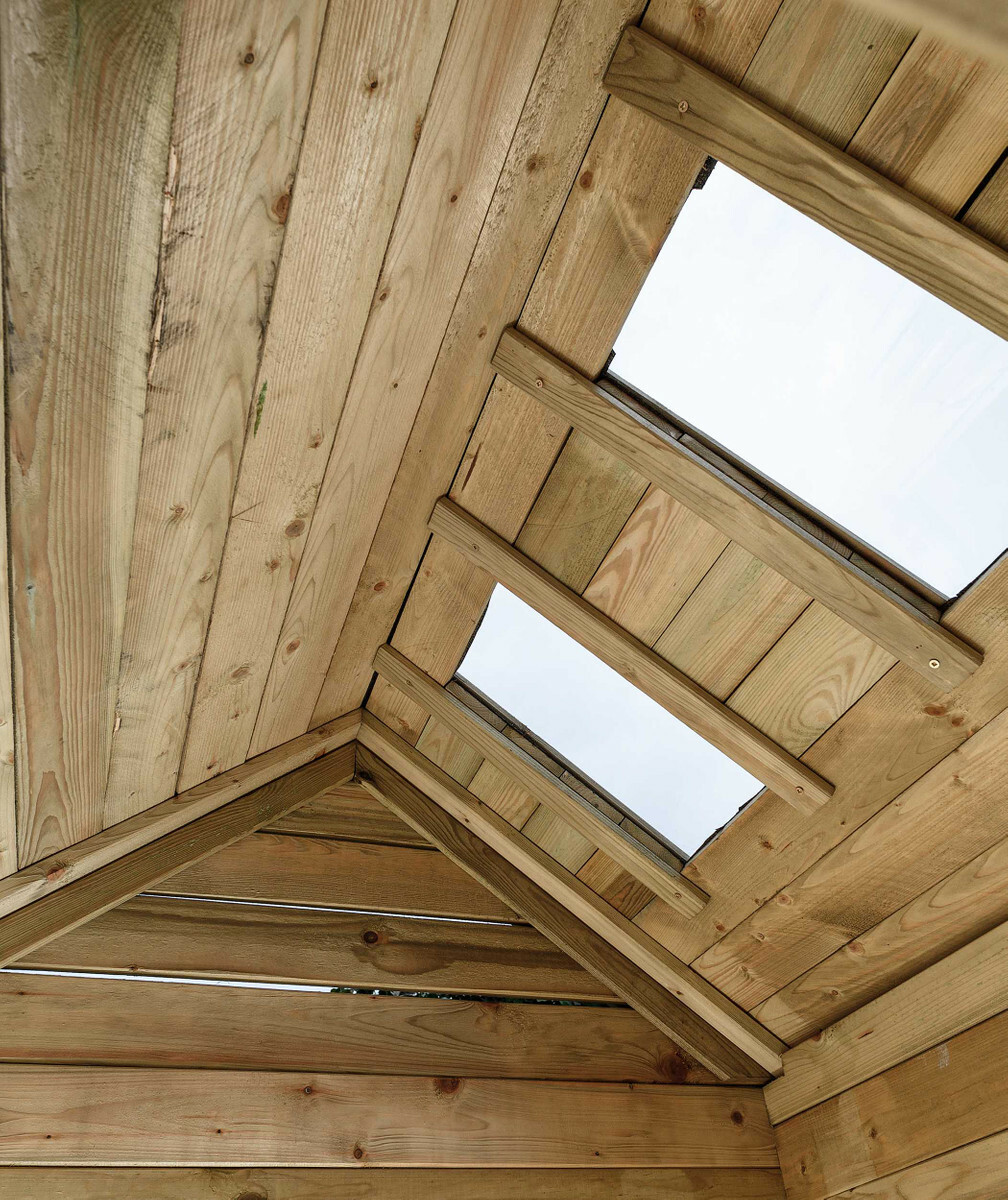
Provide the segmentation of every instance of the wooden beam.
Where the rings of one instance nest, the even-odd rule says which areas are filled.
[[[612,94],[672,126],[679,135],[1003,337],[1008,336],[1008,254],[860,162],[638,28],[627,28],[603,81]]]
[[[515,921],[515,913],[431,846],[416,848],[258,832],[216,852],[145,890],[151,893],[243,901],[349,909],[483,921]]]
[[[528,1004],[428,997],[301,992],[141,980],[14,974],[0,975],[0,1061],[42,1064],[158,1066],[269,1070],[319,1070],[337,1072],[656,1083],[715,1083],[716,1079],[637,1013],[620,1005]]]
[[[766,1089],[768,1109],[775,1124],[846,1090],[1002,1011],[1007,1001],[1005,982],[1008,978],[1008,923],[1002,924],[784,1054],[784,1075]]]
[[[937,690],[960,685],[982,662],[982,655],[875,578],[819,540],[635,410],[578,373],[513,328],[503,334],[493,362],[504,377],[533,396],[613,454],[632,464],[641,474],[860,631],[933,682]]]
[[[346,781],[354,772],[354,747],[348,744],[286,776],[267,784],[139,848],[0,919],[0,967],[14,961],[127,900],[145,888],[235,840],[245,836],[327,788]]]
[[[67,886],[248,793],[354,741],[360,724],[360,712],[350,713],[155,806],[108,829],[0,880],[0,918]]]
[[[679,912],[689,917],[700,911],[707,900],[706,894],[633,838],[621,826],[564,783],[544,770],[534,759],[393,648],[387,645],[379,648],[374,663],[376,672],[478,750],[484,757],[538,801],[558,815]]]
[[[776,1167],[774,1143],[760,1089],[336,1074],[12,1065],[4,1068],[0,1089],[0,1162],[11,1164],[176,1165],[181,1164],[341,1166],[612,1167],[627,1166]]]
[[[892,20],[923,28],[959,44],[984,57],[1000,60],[1008,60],[1008,7],[1000,0],[860,0],[866,6],[872,8]]]
[[[618,672],[783,798],[805,811],[828,800],[834,791],[831,785],[605,615],[445,497],[437,502],[430,521],[430,529]]]
[[[527,879],[536,886],[535,896],[544,891],[578,921],[579,929],[590,928],[621,957],[608,959],[618,967],[627,960],[666,991],[666,1014],[671,1004],[672,1020],[663,1015],[659,1027],[721,1076],[736,1074],[749,1058],[770,1074],[779,1074],[783,1044],[605,901],[510,824],[373,717],[365,715],[358,752],[358,771],[363,781],[414,826],[422,820],[428,837],[434,833],[437,808],[422,804],[425,797],[474,834],[515,869],[501,872],[492,889],[508,884],[508,894],[500,897],[536,925],[540,919],[533,916],[522,893]],[[655,1015],[631,989],[607,976],[606,981],[622,998],[654,1021]],[[445,850],[454,825],[437,829],[438,844]],[[610,968],[602,955],[588,968],[596,972]],[[572,944],[563,947],[576,958],[579,952],[576,932]],[[458,864],[474,869],[474,859],[466,863],[457,855]],[[562,936],[562,931],[543,929],[552,938]],[[397,776],[411,786],[404,789]]]
[[[605,1171],[585,1169],[517,1169],[490,1171],[478,1169],[418,1169],[381,1172],[286,1168],[174,1168],[17,1167],[0,1169],[0,1200],[17,1200],[44,1195],[51,1200],[106,1200],[120,1193],[136,1200],[266,1200],[416,1200],[427,1195],[446,1200],[529,1200],[612,1200],[613,1196],[647,1200],[785,1200],[780,1172],[772,1168],[615,1168]],[[954,1200],[989,1200],[989,1193],[978,1194]]]
[[[156,975],[217,980],[236,980],[328,987],[348,987],[601,1002],[612,1002],[612,991],[528,925],[426,919],[377,913],[236,904],[144,896],[135,898],[24,957],[18,965],[34,969]]]
[[[360,784],[356,782],[329,791],[265,827],[266,832],[332,839],[336,838],[388,845],[430,848],[428,842],[398,818]]]

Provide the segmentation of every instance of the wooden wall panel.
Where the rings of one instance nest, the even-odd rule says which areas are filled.
[[[11,666],[11,618],[9,576],[9,554],[6,512],[7,496],[7,459],[5,453],[0,456],[0,494],[3,498],[3,520],[0,524],[0,879],[16,870],[18,865],[17,842],[14,711],[15,707]],[[0,414],[7,429],[6,380],[4,333],[7,319],[3,274],[0,269]],[[5,262],[3,216],[0,205],[0,263]]]
[[[49,1168],[0,1168],[0,1199],[9,1200],[45,1195],[48,1200],[107,1200],[120,1187],[135,1200],[288,1200],[424,1200],[433,1194],[447,1200],[527,1200],[531,1195],[540,1200],[785,1200],[779,1172],[773,1169],[676,1169],[616,1168],[602,1172],[585,1169],[518,1169],[487,1171],[476,1169],[410,1169],[376,1173],[335,1169],[107,1168]]]
[[[349,784],[320,796],[267,827],[266,832],[358,841],[391,845],[429,848],[429,843],[392,813],[358,784]]]
[[[654,1083],[715,1083],[712,1075],[682,1054],[678,1047],[632,1010],[616,1005],[555,1005],[367,995],[327,994],[175,983],[14,974],[0,976],[0,1061],[44,1064],[119,1065],[321,1071]]]
[[[479,995],[528,996],[610,1000],[612,994],[540,934],[526,926],[489,925],[364,914],[138,897],[30,954],[21,964],[49,969],[124,972],[346,986],[474,993]]]
[[[20,865],[28,863],[99,830],[113,729],[145,400],[152,304],[158,265],[181,4],[178,0],[69,7],[57,0],[25,0],[2,8],[4,216],[10,548],[17,714]]]
[[[111,764],[104,811],[107,826],[174,794],[182,743],[209,620],[260,351],[290,199],[326,7],[324,0],[214,0],[187,5],[184,13],[172,134],[172,163],[163,234],[166,247],[157,294],[155,341],[148,373],[147,409]]]
[[[471,1079],[108,1068],[13,1066],[5,1067],[0,1085],[0,1162],[10,1164],[195,1164],[397,1166],[620,1166],[775,1167],[774,1142],[759,1089]]]

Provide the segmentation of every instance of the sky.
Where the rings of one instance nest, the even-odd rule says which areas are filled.
[[[703,189],[690,195],[616,343],[610,369],[947,595],[957,594],[1008,546],[1008,343],[719,163]],[[459,672],[689,855],[760,789],[757,781],[500,586]]]

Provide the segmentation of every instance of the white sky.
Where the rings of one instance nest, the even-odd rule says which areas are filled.
[[[616,343],[612,370],[949,596],[963,588],[1008,546],[1008,344],[719,163],[703,189],[690,196]],[[500,586],[459,672],[689,854],[759,789],[757,781]]]

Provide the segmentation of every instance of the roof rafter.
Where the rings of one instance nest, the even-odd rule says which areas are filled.
[[[962,683],[983,662],[982,654],[899,595],[667,433],[661,427],[512,328],[503,334],[493,361],[499,372],[616,456],[624,460],[662,489],[878,644],[937,685],[948,689]]]

